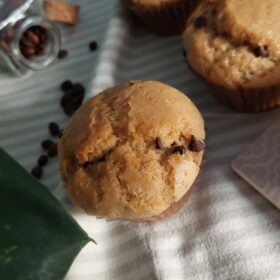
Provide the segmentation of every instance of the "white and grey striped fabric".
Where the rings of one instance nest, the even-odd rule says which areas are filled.
[[[35,73],[26,78],[20,79],[1,78],[0,111],[0,144],[27,168],[32,166],[41,152],[39,142],[48,137],[47,122],[54,120],[64,124],[66,120],[59,107],[59,95],[58,84],[65,78],[86,82],[91,78],[88,98],[107,87],[130,79],[159,80],[169,84],[186,93],[200,109],[205,119],[209,138],[208,142],[207,161],[195,185],[194,192],[183,210],[171,219],[153,224],[137,224],[126,222],[107,222],[87,216],[77,209],[67,203],[74,216],[85,230],[97,241],[98,245],[88,244],[77,258],[67,276],[67,280],[118,279],[202,279],[225,280],[229,279],[248,280],[280,279],[280,214],[278,210],[231,171],[230,162],[239,152],[268,126],[280,120],[280,109],[260,114],[239,114],[220,105],[211,95],[203,84],[189,72],[183,61],[181,41],[179,37],[169,38],[161,38],[151,34],[129,18],[118,7],[112,17],[114,1],[104,0],[100,1],[81,0],[82,10],[82,23],[74,29],[64,28],[67,40],[65,44],[70,53],[69,58],[40,73]],[[59,180],[57,164],[54,160],[46,169],[44,182],[65,202]],[[93,38],[101,40],[104,36],[105,42],[97,60],[96,55],[87,53],[87,42]]]

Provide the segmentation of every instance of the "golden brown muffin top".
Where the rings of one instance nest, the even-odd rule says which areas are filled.
[[[183,35],[183,39],[188,61],[195,71],[216,84],[231,88],[242,87],[248,88],[263,87],[279,84],[279,79],[280,69],[279,65],[280,53],[280,19],[279,15],[280,9],[280,2],[272,0],[265,1],[255,0],[250,1],[244,0],[206,0],[199,6],[190,19]]]
[[[198,174],[203,152],[193,151],[193,135],[199,140],[204,140],[205,136],[203,119],[197,109],[189,99],[174,88],[155,81],[135,81],[111,88],[91,99],[81,107],[71,119],[59,144],[59,152],[62,176],[70,198],[89,213],[108,218],[143,219],[158,215],[182,197],[190,187]],[[186,146],[185,150],[181,147],[182,145]]]

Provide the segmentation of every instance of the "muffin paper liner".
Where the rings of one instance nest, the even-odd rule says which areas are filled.
[[[235,89],[228,89],[224,87],[216,85],[210,82],[207,82],[213,95],[222,103],[238,111],[247,112],[260,112],[264,111],[280,106],[280,84],[273,86],[265,88]]]
[[[147,28],[156,33],[165,36],[177,35],[182,33],[184,31],[187,19],[191,13],[202,0],[190,0],[188,1],[182,1],[182,3],[163,3],[162,5],[155,7],[148,7],[144,5],[138,4],[133,4],[129,1],[124,1],[125,5],[135,14],[139,17],[142,22],[147,26]]]
[[[252,113],[257,112],[263,112],[280,106],[280,83],[269,87],[264,88],[248,88],[250,89],[242,88],[232,89],[217,85],[209,81],[204,77],[194,70],[191,65],[187,62],[190,70],[207,84],[212,94],[223,104],[237,111],[244,112]]]

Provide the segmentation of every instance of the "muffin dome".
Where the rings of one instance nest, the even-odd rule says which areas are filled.
[[[190,100],[174,88],[155,81],[133,81],[106,90],[90,100],[81,107],[71,119],[59,144],[59,153],[62,177],[65,183],[67,192],[72,200],[79,205],[87,212],[96,216],[111,219],[145,220],[160,214],[182,198],[192,185],[198,173],[203,153],[205,133],[203,120],[199,112]]]
[[[206,0],[199,6],[190,19],[183,35],[183,40],[188,62],[194,70],[212,84],[223,87],[223,89],[214,89],[216,95],[225,102],[228,101],[235,109],[257,111],[264,110],[280,104],[280,67],[278,62],[280,58],[280,37],[279,33],[280,21],[279,17],[280,7],[280,2],[271,0],[266,1],[252,0],[254,1],[238,0]]]

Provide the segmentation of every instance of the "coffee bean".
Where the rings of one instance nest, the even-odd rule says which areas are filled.
[[[28,58],[29,58],[35,55],[36,53],[36,52],[35,48],[31,47],[26,47],[21,50],[21,51],[23,55],[24,56]]]
[[[57,123],[53,122],[52,121],[49,125],[49,130],[51,134],[51,135],[56,136],[58,136],[60,131],[60,129]]]
[[[155,140],[155,145],[156,149],[160,150],[163,149],[163,145],[159,137],[158,136]]]
[[[35,45],[27,38],[23,36],[20,41],[20,43],[22,46],[23,47],[34,47]]]
[[[98,47],[98,45],[96,41],[93,41],[89,43],[89,47],[90,51],[95,51]]]
[[[70,90],[71,88],[72,90],[73,85],[71,81],[69,80],[64,81],[61,85],[61,87],[60,87],[63,92],[66,92]]]
[[[42,166],[42,167],[46,165],[48,162],[48,156],[47,155],[43,155],[39,157],[38,160],[38,165]]]
[[[42,55],[41,56],[45,55],[46,51],[46,49],[45,45],[39,45],[36,50],[36,54],[38,55]]]
[[[70,102],[73,98],[73,96],[72,92],[68,91],[70,92],[65,93],[61,99],[61,102],[60,103],[62,108],[64,109],[68,106]]]
[[[256,57],[268,57],[269,55],[268,47],[265,45],[262,45],[258,46],[258,47],[254,49],[254,53]]]
[[[42,148],[47,151],[51,148],[50,147],[55,143],[51,140],[47,139],[48,140],[44,140],[41,144]]]
[[[199,16],[194,22],[194,27],[197,28],[202,28],[207,26],[207,21],[206,17],[202,16]]]
[[[57,57],[60,59],[63,59],[67,57],[68,55],[68,51],[66,50],[60,50]]]
[[[84,96],[85,92],[85,90],[84,86],[80,83],[77,83],[73,84],[72,90],[75,94],[82,95]]]
[[[189,144],[189,147],[190,151],[195,152],[199,152],[204,150],[205,148],[205,146],[203,142],[199,140],[193,135],[192,134],[191,140]]]
[[[180,153],[180,155],[181,155],[185,154],[187,150],[185,146],[181,145],[179,146],[175,146],[172,150],[173,155],[175,153]]]
[[[31,171],[31,173],[35,178],[40,179],[41,179],[41,178],[43,174],[43,170],[41,166],[38,166],[34,167]]]
[[[32,26],[24,33],[20,40],[20,49],[23,56],[29,59],[33,58],[34,56],[45,55],[46,47],[48,36],[47,30],[41,26]]]
[[[57,143],[55,143],[49,148],[48,152],[48,156],[50,157],[54,157],[57,156],[58,152],[58,148]]]
[[[38,45],[40,42],[39,36],[34,32],[30,29],[26,31],[26,36],[29,40],[31,42],[35,45]]]

